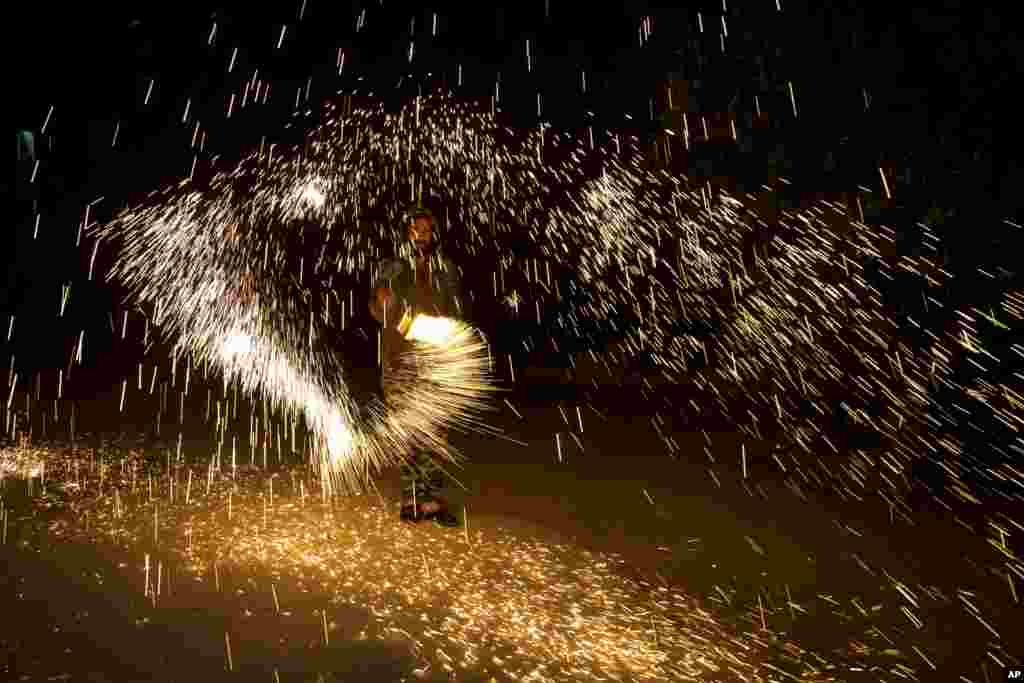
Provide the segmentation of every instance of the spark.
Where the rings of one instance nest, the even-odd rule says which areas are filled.
[[[988,326],[1006,328],[993,311],[959,310],[935,297],[953,278],[930,253],[904,259],[893,255],[894,232],[885,226],[869,226],[828,201],[778,212],[778,227],[768,230],[752,199],[643,170],[639,139],[589,128],[580,140],[544,126],[523,135],[502,128],[493,111],[502,94],[500,76],[485,111],[436,96],[428,113],[411,104],[396,115],[372,108],[330,114],[297,148],[271,148],[247,158],[200,189],[187,182],[196,176],[198,155],[186,182],[169,187],[94,232],[87,215],[78,228],[118,244],[113,276],[131,289],[137,304],[157,309],[153,323],[195,361],[212,365],[247,395],[300,415],[316,436],[315,457],[325,493],[395,463],[411,448],[426,445],[453,462],[459,455],[442,444],[441,426],[486,431],[487,400],[493,392],[489,348],[467,323],[423,316],[410,324],[413,350],[400,360],[396,379],[409,390],[392,405],[358,405],[350,394],[345,362],[328,348],[333,329],[316,302],[311,281],[333,267],[349,287],[349,318],[357,277],[382,250],[397,249],[402,236],[363,228],[360,219],[374,212],[390,215],[409,161],[417,158],[429,195],[446,197],[458,219],[462,245],[476,266],[495,265],[494,296],[517,316],[521,305],[534,311],[542,340],[528,339],[527,352],[541,341],[594,340],[598,332],[615,332],[621,347],[598,358],[607,365],[620,353],[649,352],[661,375],[701,394],[696,416],[749,420],[740,426],[758,438],[768,432],[783,449],[771,452],[790,489],[804,499],[814,487],[838,492],[846,500],[885,499],[892,522],[911,519],[906,488],[917,464],[934,465],[943,479],[934,494],[949,494],[951,504],[974,505],[1022,484],[1024,477],[1010,462],[983,463],[982,448],[947,433],[955,426],[1015,430],[1022,424],[1018,376],[999,378],[997,349]],[[591,633],[572,629],[573,640],[516,620],[517,609],[538,615],[519,587],[522,603],[485,622],[493,631],[571,660],[581,656],[607,665],[614,651],[648,673],[665,660],[642,644],[614,639],[600,622]],[[905,328],[883,306],[882,287],[900,272],[921,278],[924,309],[950,315],[947,325],[926,329],[924,343],[907,343]],[[868,433],[883,446],[859,453],[836,436],[853,429],[829,426],[840,420]],[[309,225],[328,229],[319,261],[304,253],[302,234]],[[501,263],[515,240],[528,241],[544,262]],[[10,472],[43,472],[34,456],[4,452],[3,466]],[[996,306],[1010,323],[1024,318],[1024,297],[1011,291]],[[743,444],[739,468],[744,485],[768,468],[751,467]],[[207,129],[194,122],[191,147],[205,149]],[[238,409],[216,403],[220,431]],[[765,238],[751,260],[743,256],[749,235]],[[569,161],[545,162],[545,152],[558,143]],[[8,421],[18,379],[12,361]],[[270,83],[259,83],[253,99],[266,101]],[[959,359],[977,379],[964,379],[953,366]],[[793,116],[798,114],[793,82],[786,82]],[[71,357],[82,365],[83,329]],[[903,606],[903,615],[920,630],[922,619]],[[646,16],[639,30],[645,42],[653,30]],[[884,196],[892,196],[885,172],[879,168]],[[532,71],[536,51],[526,42],[527,64]],[[549,207],[532,198],[544,195],[560,198]],[[995,549],[1011,553],[1002,530]],[[166,407],[168,386],[161,384],[161,414]],[[288,26],[282,26],[275,46],[281,50]],[[997,638],[999,634],[972,609],[972,614]],[[715,470],[707,470],[716,487],[723,487]],[[917,596],[897,588],[918,609]],[[513,358],[507,353],[510,378],[515,382]],[[683,144],[691,144],[685,115]],[[736,470],[734,458],[720,468]],[[338,50],[339,74],[346,57]]]
[[[331,645],[329,610],[336,605],[357,606],[373,615],[367,629],[381,638],[396,633],[427,648],[430,666],[469,673],[488,660],[516,680],[532,676],[543,681],[595,680],[613,674],[637,679],[682,680],[724,676],[730,671],[745,680],[756,680],[764,655],[734,639],[730,629],[694,598],[673,588],[656,589],[623,576],[618,558],[500,530],[485,542],[480,531],[457,534],[411,532],[367,496],[350,497],[344,507],[324,506],[314,509],[300,503],[299,490],[269,510],[263,494],[270,475],[253,469],[234,478],[215,473],[215,488],[185,505],[181,499],[160,504],[162,525],[188,526],[186,534],[161,535],[159,554],[144,552],[140,578],[146,598],[155,604],[173,567],[221,590],[221,572],[269,572],[274,577],[290,576],[314,584],[324,603],[314,610],[324,647]],[[97,496],[97,471],[89,471],[78,490],[66,488],[63,500],[79,506],[81,514],[44,523],[53,538],[82,541],[99,533],[118,539],[129,550],[145,542],[146,496],[132,493],[126,468],[112,468],[107,493]],[[63,446],[40,453],[52,462],[86,462],[85,450]],[[274,613],[290,615],[278,594],[276,577],[269,582]],[[224,655],[228,669],[239,663],[228,631],[224,633]],[[230,493],[237,491],[234,514],[230,520],[217,513]],[[446,568],[442,576],[420,566],[425,555]],[[805,680],[825,682],[804,663]],[[424,605],[446,605],[431,609],[432,619],[423,621]],[[637,633],[654,630],[655,638],[638,638]],[[116,499],[110,490],[126,494]]]

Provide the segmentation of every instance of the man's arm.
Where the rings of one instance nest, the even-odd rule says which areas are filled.
[[[372,285],[368,304],[370,313],[378,323],[385,326],[387,314],[396,301],[389,285],[390,280],[399,275],[402,269],[402,263],[396,259],[384,263],[381,267],[377,278]]]
[[[459,272],[455,264],[449,259],[445,259],[444,268],[444,280],[446,284],[446,298],[445,305],[447,309],[445,312],[447,316],[464,319],[468,318],[469,309],[463,296],[462,283]]]

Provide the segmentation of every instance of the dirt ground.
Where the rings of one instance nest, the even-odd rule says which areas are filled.
[[[222,478],[209,493],[206,480],[210,443],[190,438],[182,448],[196,462],[191,502],[182,502],[185,475],[178,471],[176,498],[158,478],[154,504],[141,484],[109,474],[101,487],[95,461],[116,462],[128,451],[157,464],[167,452],[148,446],[99,446],[59,456],[94,467],[85,477],[52,470],[45,489],[8,476],[2,489],[8,524],[0,586],[0,673],[5,680],[132,681],[244,680],[292,681],[723,680],[997,680],[999,667],[1020,657],[1021,610],[999,548],[947,518],[924,513],[901,519],[878,503],[809,493],[805,502],[771,476],[758,475],[768,458],[735,433],[677,433],[681,455],[670,457],[645,418],[581,408],[578,418],[564,420],[555,402],[519,398],[495,419],[513,441],[473,435],[452,438],[469,459],[459,475],[465,488],[444,492],[469,525],[461,530],[398,523],[398,472],[379,477],[380,494],[343,498],[324,506],[310,489],[296,489],[294,471],[277,470],[275,503],[269,503],[268,472],[250,470],[232,485]],[[747,478],[738,454],[747,448]]]

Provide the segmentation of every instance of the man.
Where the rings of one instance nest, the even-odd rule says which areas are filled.
[[[462,313],[459,299],[461,288],[455,264],[436,253],[433,215],[425,207],[417,206],[405,213],[407,233],[412,252],[411,259],[393,259],[382,264],[377,280],[373,284],[369,307],[371,314],[382,326],[381,352],[382,384],[385,401],[392,400],[402,388],[394,379],[392,371],[400,355],[412,348],[398,331],[398,324],[405,312],[443,317],[457,317]],[[403,504],[401,514],[403,520],[431,519],[448,526],[457,525],[457,521],[435,491],[445,485],[444,473],[427,453],[415,453],[403,467]]]

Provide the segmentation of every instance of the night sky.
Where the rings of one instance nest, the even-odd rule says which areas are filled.
[[[545,94],[545,118],[555,124],[580,120],[581,111],[593,111],[608,123],[620,123],[627,111],[638,126],[649,126],[648,101],[656,82],[671,74],[689,80],[690,111],[750,113],[759,94],[767,111],[785,103],[784,82],[791,80],[799,85],[800,118],[796,125],[773,116],[774,139],[753,147],[786,146],[785,161],[818,175],[829,152],[838,171],[854,175],[882,161],[913,169],[910,190],[921,185],[955,187],[957,192],[928,193],[1015,203],[1012,113],[1004,98],[1021,66],[1020,41],[992,9],[975,11],[949,4],[942,8],[878,11],[852,6],[810,10],[793,3],[782,16],[771,5],[730,8],[731,34],[727,55],[716,48],[720,7],[709,3],[704,34],[694,24],[695,10],[653,10],[638,2],[586,12],[557,3],[525,3],[505,8],[438,8],[438,39],[424,44],[402,88],[394,79],[406,57],[410,27],[421,38],[432,30],[434,9],[408,13],[370,4],[365,29],[355,33],[353,8],[337,2],[326,8],[310,1],[304,39],[273,51],[274,34],[258,42],[252,30],[293,21],[297,9],[221,10],[219,51],[198,49],[195,25],[208,23],[217,11],[189,5],[171,11],[155,8],[128,15],[113,9],[72,10],[55,18],[19,8],[21,31],[8,46],[18,68],[12,71],[14,119],[38,130],[51,103],[65,113],[51,128],[65,183],[73,192],[85,175],[110,166],[99,162],[113,120],[131,116],[138,135],[124,131],[126,151],[176,143],[160,140],[169,115],[139,116],[139,104],[153,76],[160,77],[150,108],[159,112],[167,101],[219,99],[225,81],[221,51],[236,41],[244,46],[235,67],[243,73],[256,65],[277,82],[302,84],[312,63],[330,74],[334,60],[325,45],[346,49],[352,77],[359,73],[380,96],[414,91],[428,73],[450,75],[452,64],[463,64],[464,91],[490,95],[500,71],[505,111],[520,125],[536,124],[534,91]],[[641,49],[634,28],[643,15],[656,16],[658,28]],[[531,41],[536,69],[525,72],[525,41]],[[590,93],[580,93],[580,69],[590,73]]]
[[[18,175],[16,219],[34,221],[33,196],[57,230],[73,231],[79,207],[117,186],[122,207],[189,173],[188,131],[176,123],[189,101],[192,117],[208,122],[211,144],[199,157],[241,158],[260,138],[294,143],[303,125],[285,127],[294,110],[291,93],[305,88],[312,64],[311,101],[331,98],[338,91],[383,97],[395,106],[403,97],[445,86],[467,96],[491,97],[499,87],[503,122],[526,130],[537,126],[536,93],[543,94],[543,122],[569,129],[590,125],[634,132],[650,142],[666,124],[661,83],[670,77],[687,83],[674,106],[718,120],[734,115],[747,131],[739,146],[727,138],[698,143],[672,159],[672,169],[696,180],[704,178],[754,193],[780,174],[790,180],[776,195],[789,204],[814,193],[848,193],[885,167],[899,190],[884,205],[865,197],[865,218],[886,221],[913,239],[914,223],[926,215],[943,216],[949,249],[970,265],[994,254],[976,240],[965,238],[964,223],[1012,214],[1018,203],[1011,109],[1003,100],[1021,57],[1019,42],[992,11],[953,7],[875,12],[852,6],[820,10],[789,4],[781,15],[772,4],[728,9],[729,49],[720,49],[722,10],[716,5],[682,11],[631,3],[587,12],[557,2],[410,11],[370,4],[359,27],[359,8],[308,2],[301,36],[275,48],[280,26],[295,21],[299,8],[157,7],[126,14],[116,9],[74,9],[56,19],[21,7],[21,31],[10,46],[19,66],[13,73],[13,119],[26,129],[39,131],[52,105],[55,113],[46,134],[37,138],[41,182],[28,184],[24,167]],[[225,67],[235,47],[234,76],[259,70],[277,89],[275,105],[221,120],[232,82]],[[27,249],[10,249],[22,260],[11,272],[36,273]],[[218,21],[215,46],[206,46],[196,27]],[[35,244],[50,259],[74,260],[76,255]],[[658,25],[646,40],[635,29],[647,15]],[[787,84],[796,83],[799,116],[793,118]],[[6,231],[5,239],[21,243],[28,229]],[[409,38],[417,37],[417,58],[408,65]],[[345,70],[335,76],[337,50],[345,51]],[[454,82],[461,66],[463,87]]]

